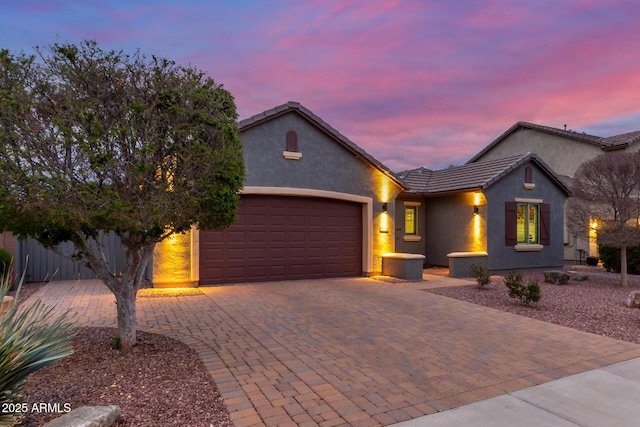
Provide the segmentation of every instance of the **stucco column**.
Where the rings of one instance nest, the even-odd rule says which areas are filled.
[[[198,234],[196,229],[182,234],[175,234],[156,245],[153,257],[153,276],[152,281],[154,287],[162,288],[179,287],[195,287],[198,285],[197,262],[194,266],[194,260],[197,260],[197,240]]]

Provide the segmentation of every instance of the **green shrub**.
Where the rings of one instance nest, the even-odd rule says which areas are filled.
[[[611,272],[620,273],[621,267],[621,263],[620,248],[604,245],[599,245],[598,247],[600,260],[601,260],[606,271]],[[640,274],[640,246],[627,247],[627,273],[636,275]]]
[[[73,334],[73,325],[70,310],[57,317],[53,318],[53,309],[45,305],[39,299],[25,308],[19,303],[18,297],[24,278],[24,274],[17,287],[14,302],[8,310],[0,316],[0,408],[13,408],[14,412],[4,411],[0,412],[0,426],[11,426],[18,422],[28,407],[26,392],[26,382],[29,375],[38,370],[72,353],[70,341]],[[0,284],[0,301],[6,296],[12,282],[11,275],[4,275]]]
[[[505,284],[508,289],[509,296],[513,298],[518,298],[522,305],[529,305],[533,302],[538,302],[541,297],[541,290],[538,280],[530,280],[525,286],[522,274],[514,270],[505,276],[504,281]]]
[[[489,283],[490,283],[491,279],[486,268],[483,264],[471,264],[470,271],[471,277],[475,278],[477,282],[479,287],[481,288]]]
[[[0,247],[0,273],[2,278],[10,274],[13,266],[11,254],[6,250]]]

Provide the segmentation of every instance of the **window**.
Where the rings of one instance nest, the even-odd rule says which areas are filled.
[[[403,201],[404,209],[404,233],[403,240],[406,242],[418,242],[422,240],[421,236],[419,235],[418,224],[419,220],[418,214],[419,210],[417,209],[421,206],[421,202],[415,201]]]
[[[505,207],[505,245],[510,246],[514,246],[516,250],[527,250],[540,249],[544,246],[550,245],[550,204],[542,203],[542,200],[528,199],[517,199],[513,202],[506,202]]]
[[[405,206],[405,235],[417,235],[417,206]]]
[[[539,205],[534,203],[517,203],[517,244],[539,244]]]

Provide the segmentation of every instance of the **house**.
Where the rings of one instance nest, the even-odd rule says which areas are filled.
[[[237,223],[222,231],[193,230],[183,235],[175,235],[157,245],[150,275],[155,286],[199,285],[368,275],[381,274],[383,261],[392,253],[424,255],[428,264],[447,265],[452,256],[459,266],[479,254],[491,272],[522,268],[544,268],[562,266],[564,204],[569,194],[567,186],[539,156],[531,153],[501,156],[438,171],[421,168],[399,174],[394,173],[300,103],[289,102],[238,122],[246,170],[245,185],[241,192]],[[32,253],[29,280],[43,280],[57,270],[57,279],[88,278],[86,268],[39,248],[32,240],[19,243],[18,254]],[[108,256],[116,261],[121,258],[117,250]],[[116,241],[104,245],[112,249],[119,247]],[[110,242],[111,232],[100,237]],[[455,273],[468,275],[468,268]]]
[[[393,230],[387,212],[393,212],[397,194],[407,189],[401,179],[387,168],[312,112],[297,102],[289,102],[241,121],[239,125],[246,171],[245,185],[241,193],[238,223],[222,231],[196,231],[198,280],[201,285],[239,282],[370,275],[381,271],[381,254],[393,251]]]
[[[517,122],[470,159],[467,164],[482,162],[522,153],[530,152],[535,153],[542,160],[571,188],[573,177],[579,166],[586,161],[590,160],[606,152],[620,150],[635,152],[640,151],[640,131],[633,132],[607,137],[602,137],[565,129],[561,129],[524,122]],[[597,255],[596,235],[597,231],[594,227],[588,235],[579,235],[575,233],[571,233],[565,222],[564,233],[564,260],[577,261],[583,260],[586,255]]]
[[[486,264],[489,271],[495,273],[524,268],[550,268],[563,266],[563,227],[564,205],[570,191],[561,179],[536,154],[526,153],[434,171],[422,167],[399,174],[410,188],[396,198],[396,252],[424,253],[428,264],[451,267],[451,258],[472,258]],[[466,268],[451,275],[468,276],[470,271]]]

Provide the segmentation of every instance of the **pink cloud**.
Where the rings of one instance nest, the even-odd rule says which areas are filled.
[[[61,29],[61,39],[87,37],[117,48],[141,48],[145,53],[157,54],[202,68],[233,93],[242,119],[290,100],[299,101],[384,163],[397,170],[422,165],[435,168],[462,163],[517,121],[523,120],[559,127],[566,123],[575,130],[601,123],[634,124],[627,118],[640,115],[638,104],[640,58],[636,53],[640,30],[633,18],[640,14],[640,3],[616,0],[605,3],[593,0],[562,2],[543,0],[534,2],[497,0],[442,2],[424,2],[404,0],[338,1],[327,0],[264,2],[241,0],[235,2],[133,3],[86,3],[82,6],[59,0],[51,10],[42,9],[39,3],[31,3],[31,8],[39,8],[47,28]],[[619,126],[612,133],[634,130]],[[31,34],[22,27],[19,34]]]

